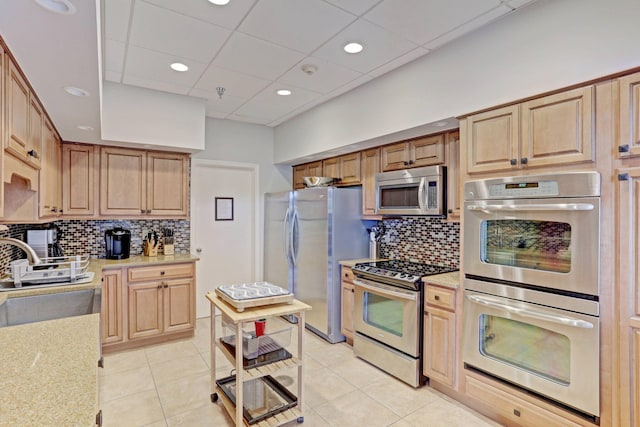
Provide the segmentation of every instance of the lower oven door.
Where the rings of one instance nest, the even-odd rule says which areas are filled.
[[[420,303],[419,292],[387,285],[364,279],[355,279],[354,284],[355,301],[354,306],[354,327],[356,332],[383,343],[397,350],[416,358],[420,356]]]
[[[486,294],[465,289],[463,343],[463,359],[466,365],[530,390],[591,415],[599,416],[599,317]]]

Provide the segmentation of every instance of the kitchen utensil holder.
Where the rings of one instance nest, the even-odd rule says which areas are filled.
[[[153,257],[158,255],[158,249],[157,245],[152,245],[149,241],[145,241],[144,246],[144,256],[146,256]]]
[[[166,242],[163,246],[163,251],[164,255],[174,255],[174,244],[166,244]]]

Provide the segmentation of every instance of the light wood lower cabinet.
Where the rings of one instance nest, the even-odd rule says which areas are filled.
[[[123,323],[124,319],[123,310],[123,292],[122,269],[106,270],[102,272],[101,315],[101,336],[103,344],[108,344],[116,342],[120,342],[124,339],[123,330]]]
[[[354,276],[351,268],[342,265],[341,270],[341,333],[347,338],[347,342],[351,344],[353,342],[354,330],[354,320],[353,316],[354,310],[354,286],[353,282]]]
[[[131,348],[153,343],[191,336],[195,328],[195,262],[153,265],[103,271],[102,290],[102,337],[103,351]]]
[[[456,345],[456,333],[455,290],[427,284],[425,288],[425,294],[423,352],[424,356],[423,365],[423,374],[431,379],[451,387],[455,387]]]

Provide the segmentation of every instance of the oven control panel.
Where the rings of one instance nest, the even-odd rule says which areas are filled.
[[[549,197],[559,195],[558,183],[555,181],[539,181],[535,182],[508,182],[490,185],[489,190],[490,197],[511,198],[534,197]]]

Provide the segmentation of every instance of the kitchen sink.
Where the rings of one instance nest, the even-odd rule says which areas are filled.
[[[9,298],[0,306],[0,327],[10,326],[68,317],[78,316],[100,312],[101,300],[101,293],[99,288],[73,291]]]

